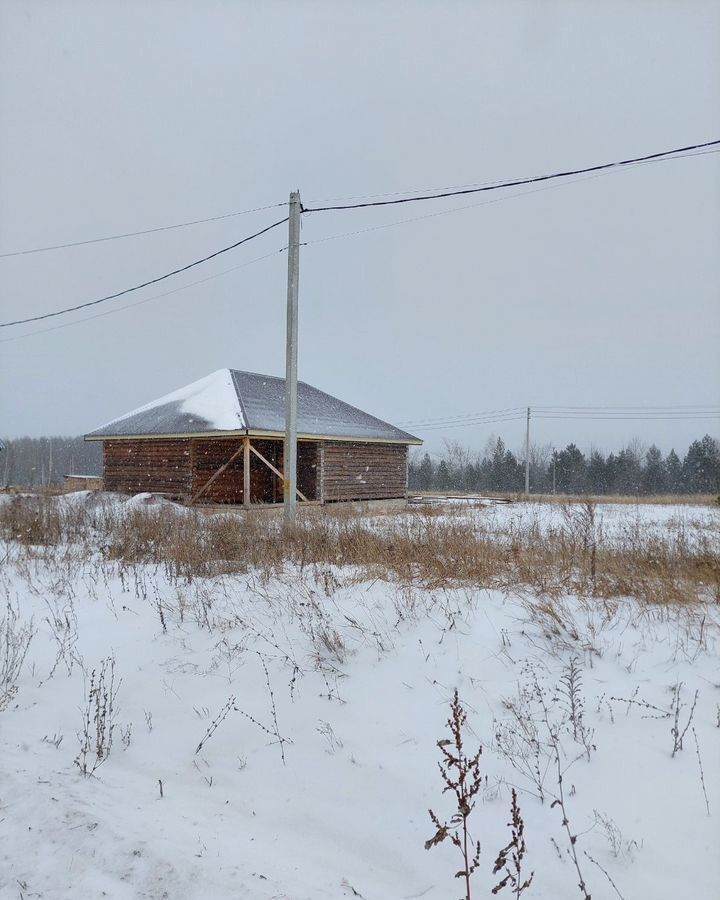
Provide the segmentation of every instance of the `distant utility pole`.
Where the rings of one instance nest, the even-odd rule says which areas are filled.
[[[301,208],[300,191],[292,191],[289,198],[289,218],[286,358],[286,412],[283,471],[284,475],[284,522],[286,527],[294,526],[296,518],[297,464],[297,382],[299,247]]]
[[[530,426],[531,408],[527,406],[526,431],[525,454],[525,494],[529,496],[530,490]]]
[[[556,464],[557,454],[555,448],[553,448],[553,452],[552,456],[553,460],[552,479],[552,492],[554,496],[556,493]]]

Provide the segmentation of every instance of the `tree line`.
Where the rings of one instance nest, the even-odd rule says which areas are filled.
[[[82,437],[53,436],[36,438],[24,437],[13,439],[3,439],[0,443],[4,449],[0,449],[0,481],[3,485],[26,486],[30,487],[61,484],[65,474],[102,475],[102,444],[98,442],[85,442]]]
[[[532,493],[543,493],[621,495],[720,493],[720,443],[708,434],[691,444],[682,460],[673,449],[666,456],[654,445],[646,449],[637,441],[608,456],[595,449],[587,457],[573,442],[560,452],[548,447],[530,446],[530,483]],[[523,492],[525,479],[525,461],[506,447],[500,437],[488,444],[483,453],[474,454],[456,442],[446,442],[444,453],[434,459],[427,453],[414,455],[409,462],[409,485],[412,490]],[[102,446],[100,442],[85,442],[82,437],[35,437],[0,440],[0,484],[26,486],[59,485],[66,474],[102,475]]]
[[[714,494],[720,492],[720,443],[708,434],[691,444],[682,460],[673,449],[665,456],[655,444],[646,449],[638,441],[607,455],[596,449],[585,455],[573,442],[560,451],[547,447],[530,447],[530,486],[533,493],[589,494],[600,495]],[[448,442],[442,455],[434,460],[428,453],[413,455],[409,464],[409,485],[412,490],[522,492],[525,485],[525,460],[508,449],[500,437],[479,454],[474,455],[457,443]]]

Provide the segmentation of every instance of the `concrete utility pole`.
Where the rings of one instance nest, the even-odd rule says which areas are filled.
[[[530,490],[530,426],[531,408],[527,407],[526,431],[525,454],[526,457],[525,462],[525,494],[529,496]]]
[[[283,468],[284,480],[284,522],[286,527],[294,526],[296,518],[297,464],[297,367],[298,333],[299,248],[301,203],[299,191],[292,191],[289,198],[288,284],[287,291],[286,380],[286,413]]]

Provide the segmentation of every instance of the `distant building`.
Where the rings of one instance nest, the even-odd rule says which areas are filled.
[[[104,489],[125,493],[154,492],[196,503],[265,504],[283,502],[283,439],[285,427],[285,379],[228,369],[223,369],[137,409],[87,434],[84,439],[104,442]],[[319,502],[400,498],[406,497],[408,446],[422,444],[421,440],[301,381],[298,385],[298,499]]]

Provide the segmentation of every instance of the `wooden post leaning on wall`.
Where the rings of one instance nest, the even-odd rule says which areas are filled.
[[[251,481],[250,458],[250,438],[246,436],[244,439],[243,450],[244,454],[243,459],[243,506],[249,509],[251,502]]]
[[[231,464],[243,451],[243,446],[241,445],[231,456],[210,478],[197,492],[191,499],[190,505],[193,505],[208,489],[214,482]]]
[[[254,455],[272,471],[285,485],[285,475],[278,469],[264,456],[254,447],[250,446],[250,449]],[[300,492],[301,491],[296,487],[295,495],[305,502],[310,502],[306,496]]]

